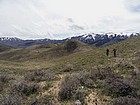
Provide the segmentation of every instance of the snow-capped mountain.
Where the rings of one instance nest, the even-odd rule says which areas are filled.
[[[80,36],[71,37],[71,39],[74,39],[79,40],[83,42],[91,45],[100,46],[106,45],[113,44],[126,39],[130,37],[130,36],[134,36],[137,34],[126,35],[128,34],[117,34],[111,33],[113,34],[107,33],[101,33],[97,34],[93,33],[87,33],[89,34],[84,34]]]
[[[30,46],[36,44],[46,44],[51,43],[55,44],[62,43],[70,39],[74,40],[78,40],[88,44],[98,46],[96,47],[103,46],[113,44],[134,36],[139,35],[139,33],[126,34],[120,33],[121,34],[107,33],[101,33],[97,34],[93,33],[84,33],[86,34],[82,33],[84,34],[79,34],[79,35],[64,39],[59,40],[47,39],[48,38],[43,39],[31,40],[24,40],[14,37],[0,37],[0,43],[6,45],[14,47],[23,47]]]
[[[21,39],[14,37],[0,37],[0,41],[20,41]]]

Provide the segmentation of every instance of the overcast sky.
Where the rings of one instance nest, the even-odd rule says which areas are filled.
[[[136,32],[140,32],[140,0],[0,0],[0,36],[9,36],[13,37],[13,36],[24,39],[45,38],[63,38],[71,36],[78,33],[87,33],[91,32],[95,33],[106,32],[106,33],[110,32],[119,33],[123,32],[127,33]]]

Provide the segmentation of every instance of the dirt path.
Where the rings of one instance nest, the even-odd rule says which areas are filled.
[[[41,93],[41,97],[43,97],[47,95],[53,96],[54,98],[53,103],[54,101],[55,105],[61,105],[58,100],[58,95],[59,89],[62,79],[64,76],[63,74],[59,75],[58,76],[59,80],[53,81],[51,85],[53,87],[51,87],[47,90],[46,91]],[[43,82],[42,85],[43,87]],[[44,85],[45,87],[45,82]]]
[[[91,92],[86,98],[85,101],[87,104],[88,105],[97,105],[97,100],[98,102],[97,95],[95,92]]]
[[[59,89],[62,79],[64,76],[65,75],[59,75],[60,80],[55,81],[52,83],[52,87],[47,91],[52,95],[57,96],[59,91]]]
[[[91,91],[91,93],[86,97],[85,101],[87,105],[108,105],[107,99],[108,100],[110,100],[110,98],[106,96],[101,95],[103,96],[98,95],[96,92]]]

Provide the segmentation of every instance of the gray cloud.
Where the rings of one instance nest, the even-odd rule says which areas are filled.
[[[72,18],[68,18],[68,22],[74,23],[74,20]]]
[[[140,11],[140,0],[124,0],[125,2],[125,4],[128,10],[131,10],[129,11],[134,12],[139,13]]]
[[[72,27],[73,23],[74,25],[74,20],[71,18],[67,18],[60,15],[58,15],[49,11],[44,2],[46,1],[44,0],[4,0],[0,0],[0,31],[1,35],[6,36],[14,36],[22,38],[41,38],[45,36],[49,38],[53,38],[54,37],[53,34],[65,33],[69,33],[74,30],[75,31],[80,29],[81,27],[75,26],[71,29],[68,27]],[[59,35],[58,37],[60,37]]]
[[[84,27],[76,25],[72,25],[70,26],[69,26],[71,30],[75,30],[73,31],[78,30],[84,30]]]
[[[80,2],[80,0],[75,0],[69,1],[69,3],[65,6],[58,2],[56,3],[56,0],[0,0],[0,36],[15,36],[21,38],[42,38],[46,37],[49,38],[61,38],[69,36],[71,34],[83,32],[100,32],[98,31],[105,32],[114,31],[118,32],[123,31],[128,31],[132,30],[134,31],[138,31],[140,26],[139,21],[140,15],[138,15],[140,12],[140,0],[109,0],[105,1],[104,0],[102,4],[99,2],[103,0],[82,0],[85,2]],[[84,6],[77,8],[77,3],[74,7],[73,5],[76,1]],[[49,5],[47,1],[50,1],[52,6],[53,7],[49,7]],[[68,3],[64,0],[59,0],[63,3]],[[121,4],[127,7],[125,8],[121,8]],[[62,9],[57,8],[58,3],[60,5],[58,6]],[[92,1],[95,1],[93,2],[94,6],[92,6]],[[113,5],[108,4],[111,2]],[[122,1],[125,1],[124,5]],[[91,4],[91,6],[87,5]],[[90,3],[87,2],[90,1]],[[84,4],[87,3],[86,5]],[[125,12],[127,11],[128,13]]]

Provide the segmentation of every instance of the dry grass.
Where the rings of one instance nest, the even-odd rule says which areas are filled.
[[[140,92],[139,83],[140,78],[139,73],[140,69],[139,65],[139,61],[140,37],[135,38],[129,39],[114,45],[109,46],[100,48],[90,47],[88,49],[87,45],[83,45],[78,49],[71,53],[67,53],[64,49],[64,45],[56,45],[52,46],[52,45],[48,46],[44,45],[40,46],[36,45],[26,48],[22,49],[12,49],[12,50],[0,53],[0,76],[0,90],[2,94],[0,100],[1,103],[7,103],[7,101],[14,104],[24,105],[32,103],[38,104],[44,104],[51,103],[48,105],[53,105],[54,103],[67,104],[69,103],[71,105],[77,99],[84,103],[89,100],[88,104],[90,105],[91,100],[96,98],[101,102],[102,101],[101,97],[96,96],[105,96],[103,99],[106,103],[111,100],[107,100],[107,96],[113,99],[115,97],[119,98],[120,96],[124,96],[122,91],[119,90],[124,90],[126,94],[124,95],[127,96],[128,94],[132,97],[140,97],[139,90]],[[114,58],[112,54],[108,57],[105,54],[106,48],[110,48],[110,52],[114,48],[118,50],[117,57]],[[72,75],[65,77],[61,79],[51,77],[57,77],[61,76],[62,77],[66,75],[72,73]],[[4,75],[11,75],[15,79],[10,80]],[[136,87],[131,91],[127,91],[127,87]],[[11,94],[7,93],[12,91],[16,93],[13,98]],[[23,102],[21,104],[15,103],[22,99]],[[20,96],[21,92],[24,97]],[[94,98],[86,99],[93,96]],[[62,101],[58,101],[58,95],[60,100]],[[121,80],[118,83],[117,79]],[[113,91],[114,96],[111,95]],[[50,74],[52,71],[54,74]],[[85,50],[80,50],[83,48]],[[93,95],[92,93],[97,93]],[[85,99],[86,95],[88,97]],[[127,99],[125,101],[129,102]],[[105,103],[101,105],[106,105]],[[42,71],[35,71],[40,70]],[[52,94],[52,96],[49,95]]]

